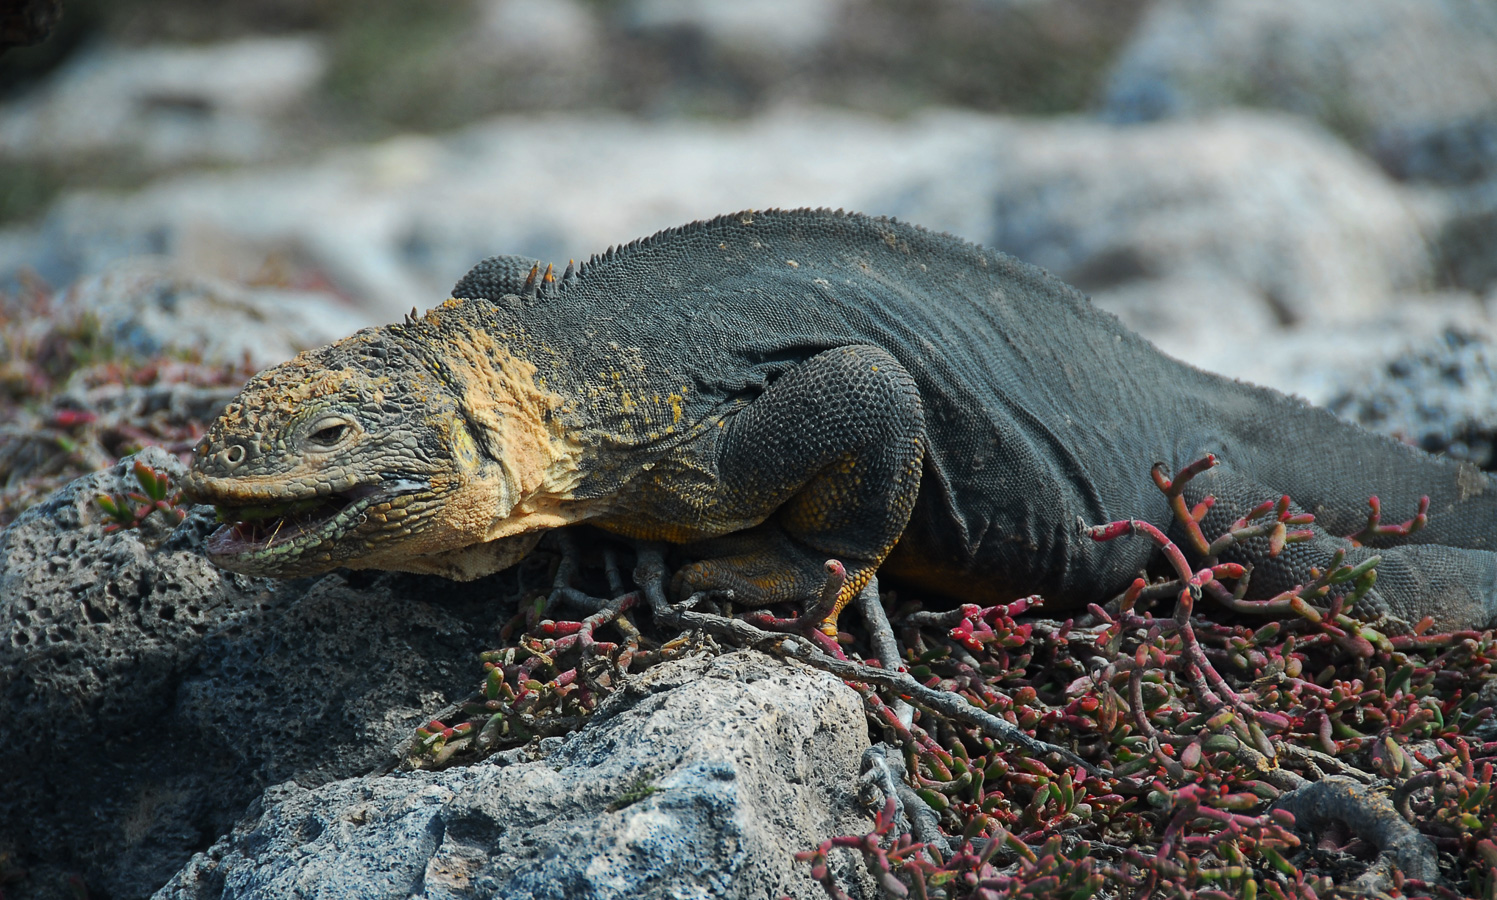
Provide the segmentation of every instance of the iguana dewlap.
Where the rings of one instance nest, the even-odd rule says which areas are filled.
[[[1165,356],[1076,291],[1037,268],[952,237],[862,215],[805,210],[740,213],[659,233],[524,288],[532,261],[498,256],[475,267],[443,304],[410,322],[369,329],[257,374],[204,437],[185,488],[228,521],[209,541],[216,563],[246,573],[294,577],[347,565],[476,578],[518,561],[544,530],[583,520],[623,535],[685,544],[698,561],[678,573],[675,590],[731,589],[741,605],[814,597],[830,556],[847,565],[844,602],[876,571],[960,598],[988,600],[1042,593],[1054,608],[1094,601],[1126,586],[1155,552],[1144,540],[1094,543],[1077,526],[1135,517],[1171,527],[1166,501],[1147,476],[1156,461],[1172,469],[1212,452],[1225,462],[1191,484],[1219,498],[1203,528],[1212,536],[1252,505],[1287,494],[1316,516],[1316,537],[1269,559],[1265,544],[1246,547],[1256,595],[1290,586],[1345,547],[1350,561],[1382,553],[1372,606],[1414,621],[1431,614],[1443,628],[1487,624],[1497,606],[1497,493],[1484,473],[1369,433],[1290,397],[1207,373]],[[1431,496],[1428,525],[1397,547],[1355,547],[1335,536],[1360,530],[1372,494],[1392,517],[1412,515],[1422,493]]]

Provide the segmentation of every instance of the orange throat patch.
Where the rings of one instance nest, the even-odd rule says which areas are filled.
[[[582,477],[581,446],[562,424],[567,399],[545,387],[533,362],[514,354],[498,336],[465,325],[446,340],[446,366],[452,375],[468,420],[481,434],[471,435],[468,423],[454,419],[427,424],[445,431],[457,465],[449,479],[434,480],[433,491],[443,496],[441,512],[424,526],[418,542],[404,544],[434,567],[451,570],[455,566],[472,579],[512,564],[535,543],[511,539],[580,521],[598,513],[598,502],[575,500],[574,491]],[[432,571],[414,557],[399,568],[409,571]],[[428,314],[437,316],[454,301]]]

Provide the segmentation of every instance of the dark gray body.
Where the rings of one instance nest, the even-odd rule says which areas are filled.
[[[1282,394],[1215,376],[1165,356],[1079,293],[1040,269],[951,237],[886,220],[820,211],[742,213],[672,230],[600,256],[530,301],[511,296],[519,266],[503,257],[476,268],[453,294],[496,297],[497,325],[563,394],[580,398],[569,426],[603,460],[584,482],[578,496],[608,496],[641,467],[678,465],[720,479],[712,426],[746,408],[779,378],[833,347],[872,346],[891,354],[913,378],[923,408],[925,445],[918,500],[884,571],[951,594],[998,597],[1040,592],[1059,605],[1092,602],[1124,587],[1154,554],[1143,539],[1093,543],[1076,525],[1139,517],[1169,528],[1169,513],[1148,472],[1157,461],[1173,469],[1213,451],[1225,464],[1197,481],[1223,501],[1206,523],[1208,535],[1254,504],[1287,493],[1330,533],[1259,564],[1258,594],[1302,579],[1364,522],[1369,495],[1378,495],[1390,520],[1412,517],[1421,494],[1432,497],[1428,527],[1409,542],[1440,547],[1406,548],[1386,556],[1376,603],[1407,617],[1428,612],[1449,625],[1485,624],[1497,570],[1490,548],[1497,524],[1497,497],[1484,474],[1375,435]],[[683,388],[680,419],[642,416],[597,384],[610,378],[639,397]]]

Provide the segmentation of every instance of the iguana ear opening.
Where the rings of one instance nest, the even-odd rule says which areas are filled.
[[[453,458],[465,472],[476,472],[483,466],[485,455],[481,450],[468,424],[462,416],[453,414],[448,423],[447,431]]]
[[[479,438],[464,415],[454,412],[445,417],[440,426],[455,465],[456,481],[472,486],[481,483],[486,485],[487,497],[485,506],[501,515],[506,515],[519,502],[520,494],[511,474],[504,465],[479,443]]]

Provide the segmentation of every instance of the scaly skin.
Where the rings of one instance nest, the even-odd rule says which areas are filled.
[[[517,562],[534,544],[535,537],[479,536],[467,511],[475,504],[503,508],[510,488],[501,464],[481,455],[452,387],[426,360],[419,340],[429,336],[432,314],[425,324],[403,330],[369,329],[336,344],[311,351],[256,376],[222,414],[196,449],[197,462],[183,485],[186,495],[217,506],[226,525],[209,540],[208,555],[223,566],[249,574],[289,577],[320,573],[336,567],[400,569],[468,580]]]
[[[517,561],[544,530],[583,520],[624,535],[683,544],[698,561],[677,572],[675,592],[727,588],[743,606],[816,597],[829,556],[847,566],[839,611],[880,567],[889,578],[967,599],[993,601],[1039,592],[1058,610],[1122,589],[1154,556],[1146,542],[1092,543],[1076,526],[1134,517],[1171,530],[1169,507],[1147,477],[1155,462],[1174,470],[1211,452],[1224,462],[1191,485],[1218,498],[1203,527],[1218,529],[1255,505],[1286,493],[1318,518],[1314,539],[1272,556],[1252,543],[1234,552],[1255,567],[1250,597],[1286,589],[1345,549],[1349,563],[1380,552],[1379,584],[1363,605],[1415,621],[1428,613],[1443,628],[1486,624],[1497,607],[1497,495],[1486,475],[1368,433],[1288,397],[1205,373],[1166,357],[1049,274],[986,249],[891,221],[823,211],[745,212],[664,232],[567,270],[525,280],[531,260],[498,256],[475,267],[443,305],[408,323],[367,330],[257,375],[207,433],[184,487],[188,497],[218,506],[227,524],[210,539],[209,553],[221,566],[258,575],[305,575],[345,565],[475,578]],[[1411,516],[1421,493],[1431,497],[1427,528],[1363,548],[1337,537],[1360,529],[1373,493],[1392,517]]]

